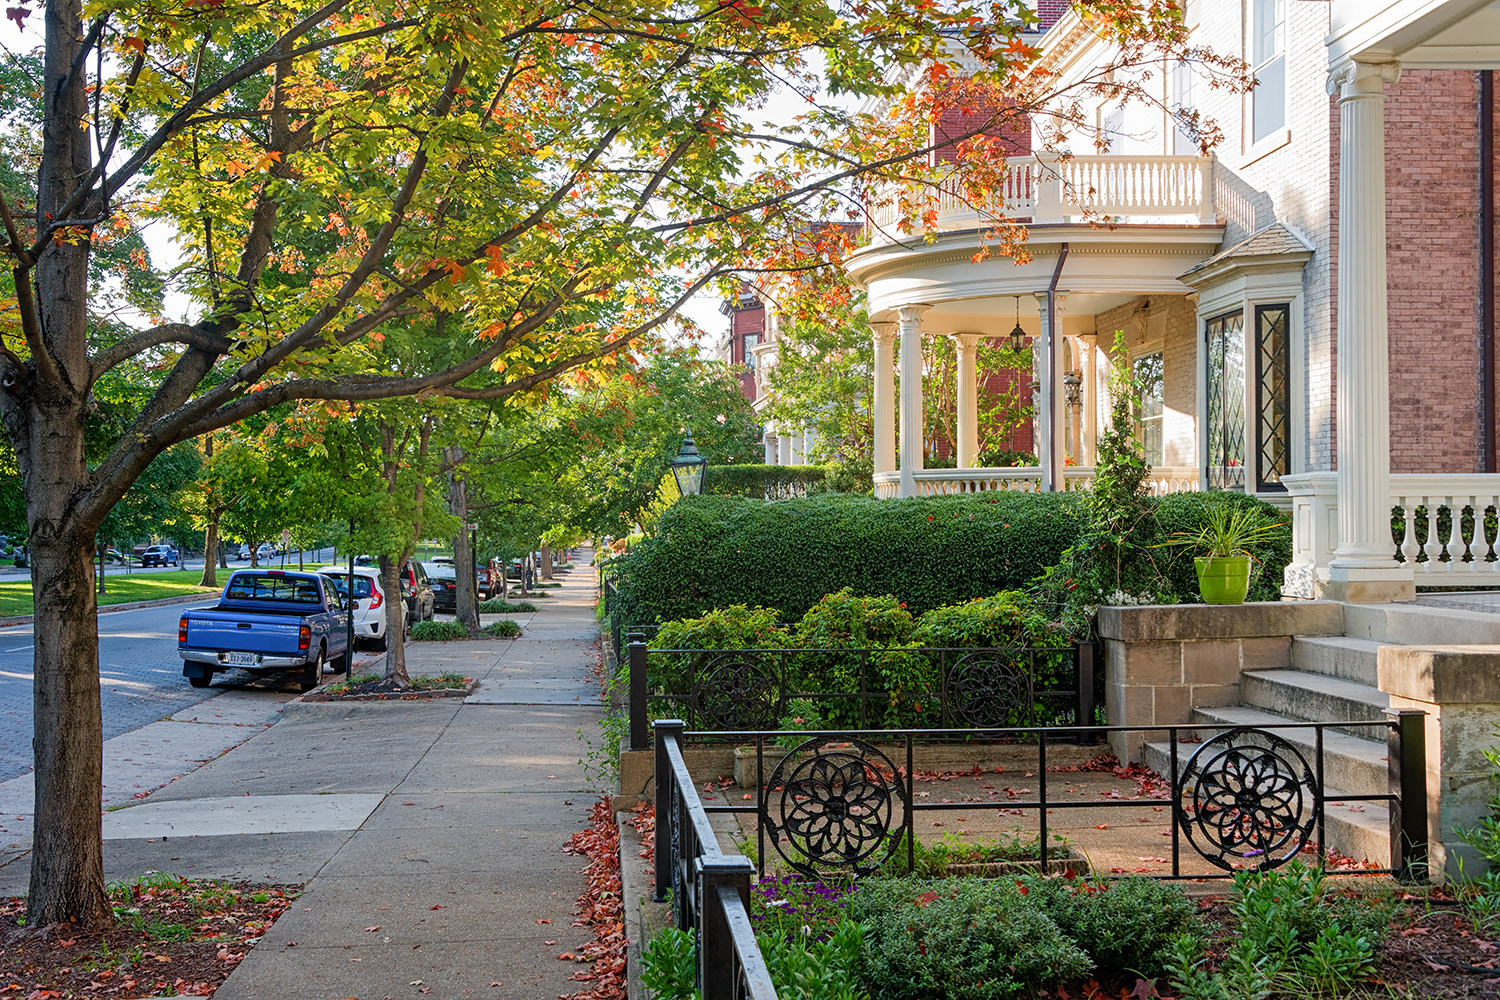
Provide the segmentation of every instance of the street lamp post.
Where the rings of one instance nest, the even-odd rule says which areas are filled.
[[[670,465],[678,486],[681,496],[691,496],[701,494],[707,462],[700,454],[689,431],[686,436],[676,457],[671,460]]]

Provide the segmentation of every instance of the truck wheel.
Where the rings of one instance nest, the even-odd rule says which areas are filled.
[[[201,676],[193,675],[188,677],[190,685],[194,688],[205,688],[209,686],[212,680],[212,675],[207,675]]]
[[[316,662],[308,665],[304,669],[300,679],[299,687],[302,692],[312,691],[321,682],[326,656],[326,648],[320,645]]]

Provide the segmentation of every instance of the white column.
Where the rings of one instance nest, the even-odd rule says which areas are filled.
[[[803,431],[803,455],[804,463],[812,462],[817,444],[817,431],[814,425],[808,424],[804,424]]]
[[[957,421],[956,464],[959,469],[974,468],[978,452],[977,417],[977,350],[982,334],[957,332],[949,335],[955,346],[957,390]]]
[[[1059,348],[1065,292],[1055,292],[1053,298],[1057,332],[1052,330],[1052,319],[1048,313],[1047,292],[1034,293],[1040,311],[1040,330],[1033,347],[1037,354],[1040,385],[1039,400],[1034,400],[1035,428],[1043,491],[1064,489],[1063,435],[1066,424],[1064,417],[1065,402],[1062,383],[1061,354]]]
[[[766,424],[763,430],[764,464],[769,465],[776,465],[777,440],[773,424]]]
[[[804,465],[803,432],[802,427],[798,426],[790,429],[788,437],[788,446],[787,465]]]
[[[1070,428],[1069,439],[1069,452],[1076,466],[1085,466],[1083,443],[1083,413],[1082,400],[1086,390],[1086,383],[1081,380],[1085,365],[1082,353],[1084,340],[1080,337],[1069,337],[1073,369],[1080,373],[1080,382],[1078,388],[1080,403],[1078,407],[1069,406],[1068,423]]]
[[[896,326],[894,322],[879,321],[870,323],[873,336],[874,359],[873,414],[873,469],[875,473],[896,471],[896,441],[895,390],[893,349],[895,344]]]
[[[900,338],[900,421],[899,466],[901,477],[898,495],[903,497],[916,496],[916,483],[914,473],[924,467],[923,448],[924,437],[923,388],[923,350],[921,317],[931,306],[923,304],[898,307]]]
[[[1390,527],[1386,203],[1384,140],[1384,85],[1398,79],[1399,64],[1348,62],[1332,70],[1328,88],[1337,92],[1341,123],[1339,159],[1340,185],[1337,302],[1337,422],[1338,544],[1330,564],[1328,597],[1347,601],[1387,601],[1414,597],[1413,568],[1396,562]]]
[[[1082,404],[1082,452],[1078,464],[1091,467],[1097,464],[1097,441],[1099,414],[1098,403],[1098,357],[1097,334],[1086,334],[1077,339],[1081,349],[1082,362],[1081,366],[1083,399]]]

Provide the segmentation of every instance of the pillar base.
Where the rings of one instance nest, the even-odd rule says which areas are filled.
[[[1327,580],[1319,580],[1319,597],[1346,603],[1382,603],[1412,601],[1416,595],[1414,578],[1411,570],[1405,566],[1380,567],[1334,566],[1329,568]]]

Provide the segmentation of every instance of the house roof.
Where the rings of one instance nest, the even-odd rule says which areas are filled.
[[[1297,231],[1282,223],[1275,223],[1220,251],[1184,272],[1183,277],[1232,261],[1247,262],[1253,258],[1267,258],[1303,254],[1310,255],[1316,247]]]

